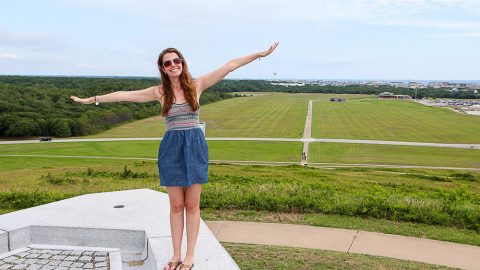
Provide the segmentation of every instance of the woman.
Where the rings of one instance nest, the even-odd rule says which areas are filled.
[[[185,270],[192,269],[194,264],[194,251],[198,234],[200,221],[200,197],[202,185],[208,182],[208,150],[204,135],[199,126],[199,102],[202,92],[217,83],[232,71],[255,60],[268,55],[274,51],[279,42],[272,45],[268,50],[231,60],[216,70],[193,80],[190,74],[184,57],[179,51],[173,48],[166,49],[160,54],[157,62],[161,75],[161,85],[135,91],[119,91],[104,95],[81,99],[71,95],[72,100],[85,104],[126,101],[139,102],[159,101],[162,106],[162,114],[165,118],[167,129],[160,146],[158,158],[158,164],[160,176],[160,184],[166,187],[170,203],[170,220],[173,250],[173,255],[163,270]],[[181,261],[181,247],[184,224],[184,210],[186,214],[187,249],[185,257]]]

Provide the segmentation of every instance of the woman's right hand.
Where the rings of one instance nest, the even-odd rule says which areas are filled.
[[[81,98],[74,96],[70,96],[70,100],[71,99],[76,102],[78,102],[84,104],[91,104],[95,102],[93,97],[87,98]]]

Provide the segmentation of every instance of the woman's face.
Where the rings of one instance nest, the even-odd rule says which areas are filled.
[[[167,74],[170,78],[177,77],[181,75],[183,67],[183,60],[179,61],[178,59],[181,59],[176,52],[170,52],[168,53],[167,53],[163,56],[162,71]]]

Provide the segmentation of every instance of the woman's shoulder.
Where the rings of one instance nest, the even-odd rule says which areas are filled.
[[[164,91],[162,85],[152,86],[153,90],[153,94],[156,100],[162,104],[163,104]]]
[[[153,90],[154,94],[157,98],[161,98],[164,94],[164,90],[162,85],[156,85],[158,86],[153,86]]]

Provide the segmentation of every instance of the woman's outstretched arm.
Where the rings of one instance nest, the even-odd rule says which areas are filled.
[[[205,90],[216,84],[231,72],[242,66],[247,64],[259,58],[267,56],[275,50],[279,43],[276,42],[267,50],[231,60],[216,70],[212,72],[199,77],[195,80],[197,95],[198,97]]]
[[[74,101],[85,104],[91,104],[96,102],[100,103],[115,102],[127,101],[128,102],[139,102],[139,103],[152,101],[159,100],[159,86],[154,86],[142,90],[130,91],[118,91],[103,95],[94,96],[86,98],[81,98],[74,96],[69,97]]]

